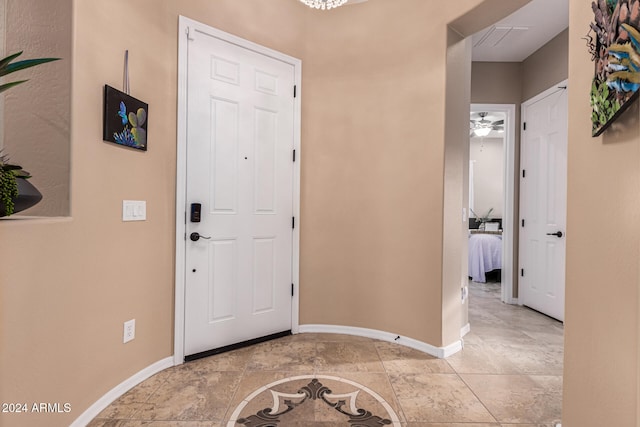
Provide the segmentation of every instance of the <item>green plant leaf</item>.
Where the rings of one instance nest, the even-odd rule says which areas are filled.
[[[40,58],[38,59],[33,59],[16,62],[17,63],[8,64],[4,67],[0,67],[0,76],[2,76],[24,69],[36,66],[42,64],[50,62],[59,60],[61,58]]]
[[[17,165],[10,164],[6,164],[3,166],[3,170],[21,170],[22,168],[21,166]]]
[[[23,51],[21,51],[14,54],[8,56],[0,60],[0,69],[2,69],[6,68],[8,64],[23,53]]]
[[[1,85],[0,86],[0,93],[1,93],[11,88],[27,81],[29,80],[22,80],[20,81],[12,82]]]

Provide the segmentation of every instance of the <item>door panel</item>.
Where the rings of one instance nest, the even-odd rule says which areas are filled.
[[[564,320],[564,290],[565,268],[567,142],[567,89],[558,89],[546,92],[536,99],[523,104],[523,121],[527,124],[521,139],[521,167],[524,171],[521,181],[520,214],[522,220],[520,236],[520,303],[560,320]],[[555,234],[561,232],[561,237]]]
[[[293,190],[294,101],[293,97],[294,65],[196,31],[190,38],[188,55],[187,196],[187,203],[202,203],[202,217],[199,223],[187,222],[187,237],[195,232],[202,236],[197,242],[187,239],[185,293],[185,354],[190,355],[291,329],[292,242]]]

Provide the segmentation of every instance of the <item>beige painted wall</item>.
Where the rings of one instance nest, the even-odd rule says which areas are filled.
[[[468,199],[468,166],[469,152],[467,148],[471,65],[471,41],[449,27],[447,38],[447,65],[445,139],[444,174],[444,190],[442,260],[442,336],[444,345],[460,340],[460,328],[468,324],[468,299],[460,306],[461,288],[467,284],[468,255],[467,234],[467,222],[462,220],[461,214],[466,206],[464,201]]]
[[[4,150],[12,162],[20,165],[32,174],[31,183],[36,186],[43,195],[43,200],[34,207],[19,214],[41,216],[65,216],[69,214],[70,185],[70,120],[71,72],[72,0],[60,0],[44,2],[37,0],[7,0],[6,54],[25,51],[17,60],[45,57],[58,57],[62,60],[12,74],[9,81],[29,79],[27,83],[5,92],[4,125],[0,130],[3,134]]]
[[[523,61],[522,66],[522,102],[530,99],[548,89],[554,85],[568,78],[568,29],[566,29],[551,40],[546,44]]]
[[[514,62],[472,62],[471,99],[471,103],[498,104],[519,104],[522,99],[522,63]]]
[[[469,48],[453,32],[447,33],[447,23],[482,2],[478,0],[458,4],[416,0],[377,0],[327,13],[316,12],[293,0],[191,0],[178,3],[168,0],[111,1],[87,0],[74,2],[74,36],[72,116],[72,218],[57,220],[0,220],[1,298],[0,401],[70,402],[74,410],[69,414],[21,416],[19,426],[66,425],[115,385],[152,363],[172,354],[177,38],[178,13],[303,59],[302,245],[301,254],[301,323],[324,323],[375,328],[394,332],[437,345],[448,344],[458,338],[462,308],[459,297],[462,258],[462,222],[449,224],[461,240],[444,239],[443,218],[460,218],[464,187],[450,188],[445,198],[445,173],[464,184],[463,152],[459,145],[468,137],[459,125],[468,121],[468,101],[469,70],[455,70],[447,75],[445,64],[459,64]],[[121,85],[123,50],[130,49],[131,94],[150,103],[149,152],[136,152],[101,141],[103,84]],[[457,31],[467,36],[475,25],[484,26],[513,10],[521,2],[486,0],[495,7],[473,9],[474,18],[455,21]],[[121,223],[122,199],[147,199],[147,222]],[[122,345],[122,322],[136,317],[136,340]],[[447,93],[460,94],[446,101]],[[440,14],[432,13],[436,3]]]
[[[478,215],[483,216],[492,208],[491,218],[503,218],[504,192],[503,168],[504,158],[504,138],[479,138],[475,137],[470,139],[470,160],[475,161],[474,166],[474,210]]]
[[[439,346],[443,344],[441,311],[442,297],[442,242],[441,238],[443,217],[442,201],[444,148],[443,143],[446,23],[461,12],[459,5],[440,5],[441,15],[433,16],[431,2],[405,1],[392,4],[384,1],[371,1],[361,7],[345,7],[340,13],[317,15],[317,25],[308,25],[306,47],[308,54],[303,65],[303,146],[301,292],[301,324],[333,324],[365,327],[393,332]],[[459,268],[455,288],[459,308]],[[354,304],[369,308],[365,310],[354,310]],[[430,26],[422,25],[428,18]]]
[[[589,1],[570,0],[569,61],[569,139],[566,300],[563,427],[636,426],[640,417],[638,410],[638,395],[640,355],[638,351],[639,337],[640,235],[640,129],[637,104],[623,115],[617,123],[601,137],[591,138],[589,97],[593,66],[583,38],[593,17]],[[603,223],[608,226],[593,226]]]

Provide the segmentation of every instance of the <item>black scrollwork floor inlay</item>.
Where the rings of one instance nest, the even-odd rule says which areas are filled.
[[[343,378],[318,375],[320,376],[297,376],[275,382],[259,389],[242,402],[236,409],[226,427],[281,427],[287,423],[322,422],[324,416],[350,427],[376,427],[388,425],[400,426],[398,416],[384,399],[365,386]],[[257,402],[273,401],[271,405],[257,410],[249,405],[255,398]],[[333,392],[332,387],[337,387],[340,392]],[[363,403],[372,407],[360,407]],[[331,411],[327,412],[328,407]]]

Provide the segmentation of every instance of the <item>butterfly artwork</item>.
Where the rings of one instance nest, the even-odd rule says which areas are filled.
[[[111,142],[128,147],[146,151],[147,145],[148,104],[141,101],[127,94],[105,84],[104,99],[103,132],[103,140]]]
[[[126,106],[124,102],[122,100],[120,103],[120,111],[118,111],[118,115],[121,117],[123,126],[124,125],[126,125],[128,121],[128,117],[126,111]]]

